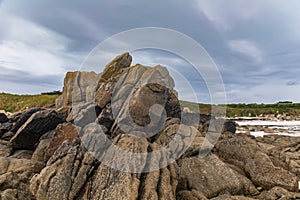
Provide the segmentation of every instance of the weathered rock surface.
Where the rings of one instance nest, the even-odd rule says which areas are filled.
[[[191,190],[193,189],[202,193],[209,198],[215,197],[221,194],[227,193],[234,194],[239,194],[252,195],[259,194],[255,187],[250,180],[240,174],[232,169],[220,160],[217,156],[211,154],[206,157],[202,159],[194,157],[192,158],[186,158],[178,161],[180,175],[179,180],[179,185],[177,190]]]
[[[0,140],[0,157],[7,157],[11,155],[13,149],[12,148],[12,147],[9,142],[2,140]]]
[[[77,72],[68,72],[64,80],[63,94],[57,99],[56,103],[56,107],[59,108],[63,107],[70,106],[74,103],[80,102],[85,101],[83,102],[88,102],[93,100],[94,96],[93,96],[95,88],[97,84],[98,76],[95,72],[81,72],[75,71]]]
[[[63,142],[67,140],[71,140],[71,141],[77,137],[78,137],[78,132],[77,127],[69,123],[64,123],[66,124],[62,124],[58,125],[56,129],[45,134],[40,138],[40,141],[32,156],[32,159],[38,161],[46,163],[49,159],[54,153],[62,144]]]
[[[257,195],[257,199],[266,200],[271,200],[278,199],[287,200],[294,199],[292,200],[300,199],[300,193],[298,193],[290,192],[285,189],[279,187],[275,187],[268,191],[263,191],[258,197]]]
[[[79,194],[92,172],[95,166],[94,165],[95,160],[91,154],[85,152],[84,148],[80,145],[80,141],[76,139],[72,141],[69,140],[65,141],[49,160],[45,168],[39,174],[34,176],[31,180],[30,190],[34,196],[38,199],[50,199],[54,200],[67,199],[75,199]]]
[[[22,149],[33,150],[38,142],[41,136],[47,132],[56,128],[57,125],[63,122],[63,121],[58,115],[56,111],[52,110],[43,110],[45,111],[40,111],[34,114],[27,120],[10,141],[11,142],[14,149]]]
[[[238,136],[238,137],[231,138],[226,140],[221,140],[216,146],[217,151],[219,156],[227,162],[237,166],[244,170],[245,173],[250,175],[251,179],[255,185],[260,186],[266,189],[269,189],[273,187],[278,186],[285,188],[292,191],[295,191],[297,187],[297,181],[299,178],[294,174],[280,167],[274,165],[272,161],[264,152],[258,145],[256,141],[247,137]]]
[[[6,192],[2,193],[1,194],[3,198],[9,198],[9,196],[26,196],[27,198],[31,198],[31,195],[29,191],[29,184],[30,179],[35,173],[39,173],[40,171],[44,166],[44,164],[34,161],[26,159],[22,159],[10,158],[0,157],[0,187],[1,191],[3,191],[7,190]],[[8,190],[8,189],[16,189],[16,190]]]

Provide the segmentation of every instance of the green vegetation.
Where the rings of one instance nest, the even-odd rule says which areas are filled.
[[[275,104],[230,104],[226,105],[226,113],[227,117],[234,117],[249,116],[253,117],[258,116],[272,115],[283,114],[293,116],[300,116],[300,103],[294,103],[287,101],[283,101]],[[8,112],[15,112],[23,110],[27,108],[38,107],[43,107],[49,105],[54,104],[56,99],[61,93],[58,91],[54,91],[35,95],[19,95],[4,93],[0,93],[0,110],[4,110]],[[198,112],[205,114],[210,114],[212,106],[209,104],[204,104],[185,101],[180,101],[180,104],[184,107],[188,107],[191,111]],[[217,115],[220,109],[225,107],[223,105],[214,105]]]
[[[4,93],[0,93],[0,110],[4,110],[8,112],[15,112],[19,111],[24,110],[28,107],[28,108],[37,107],[43,107],[49,105],[54,104],[56,99],[59,95],[57,94],[51,94],[29,95],[19,95]]]
[[[252,117],[270,115],[274,115],[283,114],[291,116],[300,116],[300,103],[294,103],[286,101],[282,101],[284,102],[280,102],[273,104],[254,104],[256,103],[250,104],[230,104],[226,105],[226,113],[227,117],[235,117],[248,116]],[[194,103],[185,101],[181,101],[181,105],[185,107],[190,107],[188,108],[192,111],[196,111],[200,109],[200,113],[205,114],[206,114],[210,113],[211,107],[212,106],[208,104]],[[224,105],[218,105],[220,106],[216,106],[216,108],[220,107],[224,107]],[[199,106],[199,109],[197,109],[197,106]]]

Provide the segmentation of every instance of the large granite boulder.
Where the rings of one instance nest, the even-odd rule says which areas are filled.
[[[200,192],[209,198],[215,197],[221,194],[228,193],[235,195],[239,194],[252,195],[258,194],[257,190],[250,180],[240,174],[221,161],[216,155],[211,154],[203,158],[192,157],[190,158],[186,158],[178,161],[179,169],[179,185],[177,190],[191,190],[193,189]]]
[[[65,77],[64,81],[64,85],[62,94],[56,101],[56,107],[59,108],[63,107],[70,106],[74,103],[83,102],[88,102],[93,100],[95,87],[96,87],[98,79],[98,75],[94,72],[81,72],[77,71],[75,72],[68,72]]]
[[[56,111],[49,109],[51,110],[46,110],[40,111],[32,115],[22,126],[10,141],[11,142],[14,149],[26,149],[31,150],[35,149],[37,143],[38,143],[41,136],[51,130],[55,129],[57,125],[63,122],[63,121],[57,113]]]
[[[296,175],[286,170],[281,167],[275,166],[274,164],[267,154],[260,148],[255,140],[248,137],[239,136],[219,141],[216,146],[216,150],[218,155],[224,160],[229,163],[237,166],[241,168],[245,173],[249,175],[254,184],[259,187],[263,187],[265,189],[269,189],[276,186],[279,186],[288,190],[293,191],[297,190],[298,180]]]

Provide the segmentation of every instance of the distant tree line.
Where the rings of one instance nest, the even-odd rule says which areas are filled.
[[[59,91],[55,91],[42,93],[40,94],[44,95],[61,95],[62,93],[62,92],[58,90]]]

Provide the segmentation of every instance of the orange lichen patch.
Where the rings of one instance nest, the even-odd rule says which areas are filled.
[[[134,70],[136,68],[142,66],[139,64],[135,64],[137,65],[131,66],[130,65],[129,70]]]

